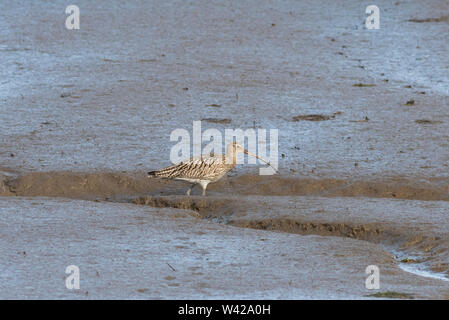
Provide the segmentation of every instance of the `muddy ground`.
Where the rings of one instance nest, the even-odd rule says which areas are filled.
[[[419,276],[401,270],[389,251],[373,243],[349,238],[281,233],[228,226],[198,217],[189,210],[179,209],[174,210],[124,204],[40,198],[0,198],[0,227],[9,231],[2,235],[0,290],[2,298],[14,298],[115,299],[119,298],[134,299],[200,298],[291,299],[346,298],[363,299],[374,292],[365,288],[365,267],[371,264],[379,265],[382,290],[408,294],[413,298],[447,298],[449,282]],[[80,269],[80,289],[71,291],[65,288],[65,267],[76,264]]]
[[[65,2],[22,1],[0,2],[0,258],[0,298],[286,298],[373,298],[373,292],[384,298],[449,298],[449,205],[449,98],[448,59],[449,4],[445,1],[377,1],[381,14],[380,30],[364,29],[365,5],[354,1],[173,1],[101,2],[77,1],[81,14],[80,30],[65,30]],[[259,177],[257,165],[240,165],[219,182],[209,185],[207,198],[183,196],[188,186],[183,183],[148,179],[145,172],[170,165],[170,132],[179,128],[191,131],[193,121],[202,119],[202,129],[279,129],[279,174]],[[81,271],[81,290],[72,291],[65,289],[65,266],[78,263]],[[365,289],[365,266],[377,264],[381,272],[381,290]]]

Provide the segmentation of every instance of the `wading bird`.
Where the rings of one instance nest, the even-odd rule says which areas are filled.
[[[194,157],[187,161],[156,171],[148,172],[148,177],[164,178],[169,179],[186,181],[192,183],[191,187],[187,190],[186,195],[190,196],[190,192],[195,185],[200,185],[202,188],[202,195],[205,196],[207,185],[212,182],[216,182],[236,166],[237,158],[237,153],[244,153],[254,157],[266,163],[272,167],[269,163],[255,154],[251,153],[245,149],[240,144],[233,142],[228,145],[226,149],[226,155],[203,155],[199,157]]]

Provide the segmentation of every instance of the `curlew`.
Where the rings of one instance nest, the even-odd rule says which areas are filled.
[[[206,196],[206,189],[209,183],[217,181],[236,166],[237,153],[244,153],[254,157],[266,163],[271,166],[269,163],[258,156],[244,149],[243,146],[235,142],[233,142],[227,146],[225,155],[220,154],[211,156],[212,155],[204,155],[192,158],[187,161],[156,171],[148,172],[148,177],[162,178],[186,181],[192,183],[191,187],[187,190],[186,195],[190,196],[190,192],[194,186],[199,185],[202,187],[202,195]]]

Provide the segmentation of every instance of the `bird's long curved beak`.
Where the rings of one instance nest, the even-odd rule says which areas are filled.
[[[252,156],[258,159],[267,164],[275,170],[276,173],[277,171],[277,169],[273,167],[270,163],[265,160],[261,158],[257,155],[250,152],[245,149],[244,152],[244,153],[250,155],[248,156]]]

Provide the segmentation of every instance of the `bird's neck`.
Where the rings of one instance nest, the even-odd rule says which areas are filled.
[[[227,148],[226,153],[226,160],[228,164],[232,164],[235,165],[237,161],[237,155],[236,148],[235,148],[232,146],[231,146]]]

